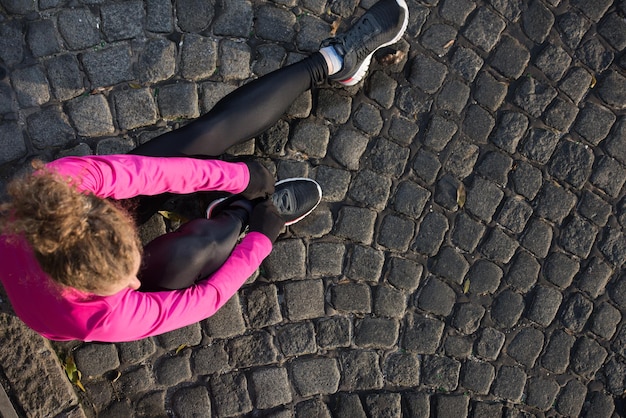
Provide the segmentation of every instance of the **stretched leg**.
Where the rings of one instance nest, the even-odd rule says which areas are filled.
[[[316,53],[301,61],[270,73],[238,88],[223,98],[206,114],[179,129],[164,134],[134,149],[132,153],[140,155],[157,156],[219,156],[232,146],[244,142],[262,132],[274,124],[285,112],[297,97],[313,86],[325,80],[328,73],[326,61],[322,54]]]

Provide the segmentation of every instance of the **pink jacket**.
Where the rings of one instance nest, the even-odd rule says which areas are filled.
[[[111,296],[99,296],[60,286],[42,271],[31,249],[24,239],[0,235],[0,278],[16,313],[27,325],[48,339],[119,342],[135,340],[159,334],[192,324],[212,315],[230,299],[259,266],[272,249],[271,241],[263,234],[252,231],[239,243],[223,266],[210,277],[185,290],[144,293],[128,289]],[[219,190],[235,193],[243,192],[249,181],[249,173],[246,164],[188,158],[162,158],[131,155],[111,155],[107,156],[67,157],[49,163],[47,167],[78,180],[80,189],[104,198],[125,199],[140,195],[152,195],[168,192],[184,194],[200,191]]]

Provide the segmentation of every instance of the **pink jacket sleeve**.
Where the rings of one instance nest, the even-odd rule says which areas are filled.
[[[233,193],[240,193],[247,187],[250,177],[247,166],[243,163],[231,163],[218,160],[208,160],[180,157],[151,157],[135,155],[106,155],[104,156],[67,157],[50,162],[47,167],[62,175],[73,178],[81,190],[93,192],[97,196],[105,198],[124,199],[142,195],[154,195],[168,192],[184,194],[200,191],[218,190]]]

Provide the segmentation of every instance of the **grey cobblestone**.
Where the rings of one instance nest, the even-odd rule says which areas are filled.
[[[551,408],[555,400],[560,388],[557,382],[551,380],[539,378],[532,378],[528,380],[527,391],[527,396],[526,403],[540,410],[545,411]]]
[[[468,106],[463,123],[463,132],[472,142],[476,143],[485,144],[491,132],[495,125],[495,122],[492,116],[484,109],[480,105],[473,104]]]
[[[316,348],[313,323],[309,322],[299,322],[285,325],[277,329],[276,334],[277,339],[280,350],[285,357],[300,356],[302,355],[315,353]]]
[[[475,347],[475,354],[481,358],[488,360],[493,360],[497,359],[504,344],[505,340],[505,335],[501,332],[492,328],[483,328],[479,338],[476,340]]]
[[[552,334],[544,352],[541,357],[541,364],[545,369],[558,374],[563,373],[566,369],[570,360],[570,351],[573,346],[576,338],[561,330],[555,330]]]
[[[336,360],[324,358],[312,358],[310,359],[298,359],[293,362],[291,366],[295,387],[299,394],[303,396],[309,396],[315,394],[328,394],[336,392],[340,381],[340,373]]]
[[[423,270],[423,266],[415,262],[401,258],[393,257],[388,265],[387,281],[395,287],[399,289],[411,292],[415,290],[419,285]]]
[[[572,379],[563,387],[557,399],[556,408],[562,415],[576,416],[580,413],[587,392],[587,388],[582,383],[575,379]]]
[[[369,282],[378,282],[381,275],[384,262],[384,256],[383,252],[371,247],[359,246],[355,246],[353,249],[350,264],[345,275],[355,280],[363,280]]]
[[[503,35],[490,60],[492,66],[504,76],[511,79],[517,79],[522,74],[530,59],[530,54],[526,48],[516,40],[509,36]]]
[[[504,21],[497,15],[487,8],[481,7],[473,16],[470,20],[469,24],[464,29],[463,34],[468,40],[482,49],[488,53],[496,44],[502,31],[503,31],[506,25]]]
[[[576,188],[581,188],[589,178],[591,174],[594,157],[592,151],[588,149],[585,145],[571,141],[563,141],[558,145],[551,162],[550,167],[551,173],[557,178],[568,183]]]
[[[407,315],[406,329],[403,336],[402,347],[407,350],[421,354],[434,354],[438,347],[442,336],[445,324],[441,321],[435,319],[413,314]]]
[[[487,260],[478,260],[471,266],[466,280],[470,280],[469,290],[471,293],[478,294],[492,294],[499,288],[503,273],[502,269],[497,265]]]
[[[351,323],[347,318],[339,316],[332,316],[318,321],[316,325],[317,332],[316,336],[317,344],[324,349],[334,349],[340,347],[347,347],[350,343],[352,334]]]
[[[469,335],[473,334],[479,327],[482,319],[485,313],[485,308],[480,305],[469,303],[463,303],[457,305],[452,324],[456,328],[463,333]]]
[[[591,321],[590,330],[595,334],[603,338],[608,340],[614,335],[616,328],[622,317],[618,309],[605,302],[596,307],[591,317]]]
[[[569,287],[575,275],[579,269],[579,264],[577,260],[559,252],[555,252],[550,254],[544,263],[543,272],[547,280],[562,289]]]
[[[454,391],[458,386],[461,363],[453,359],[437,356],[429,355],[423,357],[421,375],[423,384],[431,387],[437,390],[448,392]]]
[[[343,371],[340,384],[340,390],[352,391],[357,390],[368,390],[381,388],[383,384],[383,378],[382,373],[378,365],[379,361],[379,357],[377,353],[370,351],[348,351],[341,353],[339,360]]]
[[[515,336],[506,349],[508,355],[515,359],[519,363],[525,366],[529,371],[533,368],[538,357],[542,350],[544,341],[544,335],[540,330],[530,327],[528,328],[524,328]]]
[[[539,275],[540,265],[538,261],[528,252],[520,250],[517,254],[510,267],[505,279],[506,283],[518,290],[524,293],[528,292],[536,283]]]
[[[441,244],[442,244],[445,234],[449,227],[447,218],[442,214],[438,212],[429,212],[424,218],[420,224],[417,231],[416,236],[411,248],[415,251],[429,255],[433,255],[437,253]]]
[[[413,164],[413,169],[416,175],[426,183],[430,185],[433,184],[441,167],[441,164],[436,155],[426,150],[420,149],[415,157]]]
[[[436,315],[447,316],[451,313],[456,297],[455,291],[442,281],[432,277],[426,283],[422,288],[419,296],[417,300],[417,306],[421,309],[432,313]]]
[[[463,255],[452,247],[444,247],[438,254],[431,271],[435,274],[458,284],[461,284],[469,269],[469,263]]]
[[[498,325],[503,328],[511,328],[516,325],[524,310],[525,304],[522,295],[507,289],[500,293],[495,299],[491,309],[491,316]]]
[[[507,90],[507,85],[497,80],[489,72],[481,72],[476,81],[476,90],[472,93],[477,102],[488,108],[489,110],[494,111],[499,108],[505,98]]]
[[[487,394],[495,377],[495,372],[494,368],[491,364],[472,360],[469,360],[463,364],[461,374],[461,385],[465,388],[470,390],[478,394]]]

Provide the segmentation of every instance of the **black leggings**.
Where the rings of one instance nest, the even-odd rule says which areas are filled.
[[[303,92],[323,82],[327,76],[327,66],[321,53],[315,53],[308,58],[263,76],[240,87],[223,98],[209,112],[181,128],[159,136],[133,150],[132,154],[151,156],[185,156],[203,158],[219,156],[232,146],[249,140],[273,125]],[[183,225],[176,231],[162,235],[146,245],[139,277],[142,283],[141,290],[150,291],[186,288],[216,271],[227,259],[235,246],[245,218],[241,213],[242,209],[223,210],[213,219],[195,219]],[[168,197],[166,196],[143,197],[138,209],[139,223],[146,221]]]

